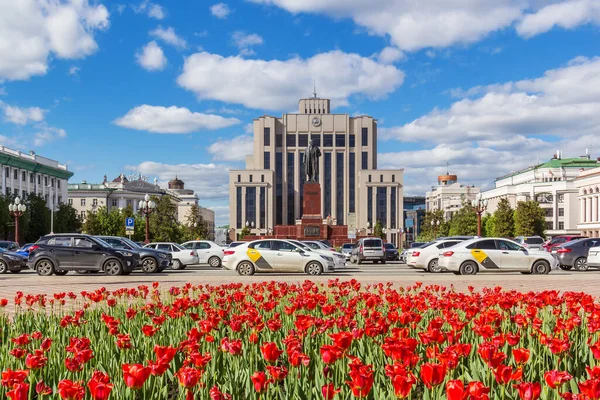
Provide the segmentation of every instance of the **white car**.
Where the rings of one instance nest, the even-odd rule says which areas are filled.
[[[295,240],[286,240],[295,244],[300,247],[309,250],[311,250],[318,253],[323,254],[328,256],[333,255],[335,269],[345,268],[346,264],[346,259],[345,255],[339,252],[335,251],[331,251],[329,247],[325,245],[325,248],[318,247],[316,248],[312,246],[313,242],[302,242]]]
[[[187,265],[198,264],[198,256],[195,250],[190,250],[185,248],[180,245],[175,243],[163,242],[157,242],[153,243],[149,243],[143,247],[166,251],[170,252],[172,255],[172,263],[171,268],[174,270],[180,270],[185,269]]]
[[[525,274],[547,274],[553,269],[559,268],[558,260],[549,253],[544,251],[526,249],[515,242],[504,238],[478,238],[464,241],[444,251],[439,255],[438,266],[443,269],[462,275],[473,275],[485,271],[518,271]]]
[[[286,240],[265,239],[248,242],[231,249],[226,249],[223,264],[224,268],[237,271],[241,275],[252,275],[256,272],[302,272],[312,275],[319,275],[325,272],[331,272],[335,271],[333,256],[325,255],[312,251],[308,251]]]
[[[595,246],[597,247],[591,247],[589,250],[587,260],[587,266],[590,267],[600,268],[600,246]]]
[[[438,240],[426,244],[419,248],[414,248],[407,251],[407,265],[410,267],[423,269],[428,272],[432,272],[437,273],[442,271],[438,264],[438,258],[441,251],[446,248],[451,247],[461,242],[463,240]]]
[[[189,241],[182,244],[183,247],[190,250],[195,250],[198,256],[198,263],[203,264],[209,264],[212,268],[217,268],[221,267],[224,254],[224,248],[211,241],[205,240],[199,240],[197,241]]]

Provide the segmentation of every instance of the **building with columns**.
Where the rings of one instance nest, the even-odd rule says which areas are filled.
[[[248,223],[257,234],[267,234],[277,226],[287,226],[296,225],[302,216],[305,177],[303,161],[304,151],[312,139],[320,148],[322,155],[319,160],[319,173],[318,180],[321,190],[321,216],[331,225],[348,226],[348,232],[368,231],[378,220],[386,229],[389,241],[396,241],[403,227],[403,170],[378,170],[377,165],[377,120],[370,116],[354,116],[331,113],[329,99],[317,98],[316,93],[314,98],[300,100],[298,113],[284,114],[280,117],[264,115],[253,121],[254,142],[253,154],[247,157],[245,170],[230,170],[230,226],[238,232]]]
[[[574,182],[578,192],[579,218],[579,222],[577,226],[582,235],[590,237],[600,237],[600,165],[599,167],[583,171],[579,175]]]
[[[443,210],[445,220],[451,219],[463,206],[465,202],[470,203],[481,190],[473,186],[459,184],[457,175],[448,174],[438,176],[438,185],[433,187],[432,190],[426,193],[425,203],[427,212],[439,210]]]
[[[592,160],[588,154],[577,158],[563,158],[560,150],[551,160],[534,166],[497,178],[495,182],[495,188],[482,193],[483,198],[488,200],[487,212],[493,214],[496,210],[500,199],[507,198],[514,209],[519,201],[536,200],[546,214],[546,235],[551,237],[559,235],[580,233],[580,219],[579,192],[576,181],[581,172],[600,166],[598,160]]]

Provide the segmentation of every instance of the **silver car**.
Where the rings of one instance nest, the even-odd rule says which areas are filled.
[[[354,263],[360,264],[365,261],[372,261],[374,264],[378,262],[384,264],[386,263],[383,239],[373,237],[371,238],[363,238],[359,240],[356,246],[352,251],[351,256],[351,262]]]
[[[345,257],[347,262],[348,260],[349,262],[351,255],[352,251],[356,244],[352,243],[345,243],[342,245],[341,252]]]
[[[522,246],[528,249],[539,250],[544,250],[543,246],[544,242],[543,238],[539,236],[518,236],[520,237],[516,237],[514,241],[518,243]]]

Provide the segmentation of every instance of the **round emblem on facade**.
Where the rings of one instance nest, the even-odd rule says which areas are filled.
[[[312,120],[312,125],[316,127],[321,125],[321,119],[318,117],[314,117]]]

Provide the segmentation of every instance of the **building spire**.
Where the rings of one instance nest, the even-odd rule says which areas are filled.
[[[316,84],[316,80],[314,79],[313,78],[313,83],[314,87],[313,91],[313,95],[316,100],[317,97]]]
[[[447,175],[449,175],[449,162],[448,161],[446,162],[447,166]]]

